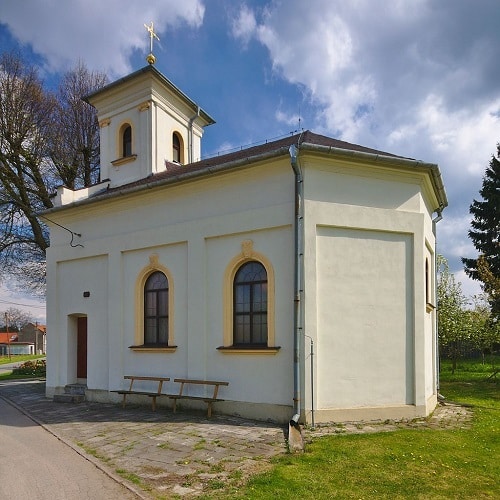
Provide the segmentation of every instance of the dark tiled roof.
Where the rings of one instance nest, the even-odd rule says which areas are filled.
[[[405,158],[400,156],[316,134],[307,130],[307,131],[269,142],[221,155],[215,156],[192,163],[182,165],[174,163],[166,162],[166,170],[143,179],[121,186],[109,189],[108,193],[163,181],[168,179],[173,180],[180,177],[186,178],[187,173],[194,176],[202,175],[204,171],[209,172],[213,169],[229,164],[237,164],[248,161],[256,160],[258,156],[288,154],[288,148],[293,144],[297,145],[308,144],[329,147],[349,151],[353,151],[398,158]]]

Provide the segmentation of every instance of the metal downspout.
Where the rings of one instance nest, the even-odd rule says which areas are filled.
[[[194,122],[200,115],[200,108],[201,107],[197,106],[197,113],[191,117],[189,121],[188,134],[188,164],[193,163],[194,161],[194,141],[193,137],[194,133],[193,130]]]
[[[437,306],[437,276],[438,272],[437,265],[437,235],[436,226],[438,222],[442,220],[442,212],[443,208],[441,205],[436,211],[437,215],[432,221],[432,230],[435,238],[434,259],[434,299],[436,302],[436,308]],[[439,345],[439,341],[438,318],[439,310],[437,307],[435,317],[435,333],[436,337],[435,341],[436,345],[435,353],[436,359],[436,387],[437,397],[440,398],[440,368]]]
[[[301,368],[300,364],[301,334],[303,329],[302,322],[302,298],[303,292],[302,288],[303,262],[303,181],[302,172],[298,160],[298,148],[293,143],[289,149],[290,158],[295,178],[295,224],[294,269],[294,359],[293,363],[294,381],[294,392],[293,396],[294,408],[294,414],[301,415],[301,391],[300,376]]]

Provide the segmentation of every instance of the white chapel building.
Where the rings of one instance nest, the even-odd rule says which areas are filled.
[[[47,397],[62,393],[67,384],[85,383],[87,401],[119,402],[121,397],[115,391],[126,388],[125,375],[159,376],[228,381],[230,385],[221,388],[213,412],[287,423],[298,412],[302,422],[419,417],[429,415],[437,403],[437,350],[435,272],[435,226],[448,202],[438,166],[322,136],[309,131],[200,161],[202,133],[214,120],[151,64],[86,97],[98,111],[101,135],[101,180],[97,185],[75,191],[60,186],[48,216],[51,235],[47,258]],[[168,416],[169,398],[160,398],[157,404]],[[196,407],[196,401],[186,401],[186,406]]]

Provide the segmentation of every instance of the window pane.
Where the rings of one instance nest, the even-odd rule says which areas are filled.
[[[256,314],[252,316],[253,326],[253,336],[252,341],[256,344],[267,344],[267,314]]]
[[[239,313],[240,312],[250,312],[250,287],[243,285],[239,285],[235,287],[235,312]]]
[[[173,146],[173,161],[180,163],[180,154],[181,146],[179,136],[175,133],[174,133],[172,138]]]
[[[160,318],[159,321],[158,342],[159,343],[164,344],[168,344],[168,318]]]
[[[131,155],[132,153],[131,147],[132,143],[132,130],[130,126],[127,126],[124,131],[123,134],[122,141],[123,139],[123,156],[126,157]]]
[[[156,316],[156,293],[152,292],[147,292],[145,295],[145,315],[148,317],[152,316]]]
[[[235,318],[234,339],[234,344],[246,344],[250,343],[250,315],[240,315]]]
[[[154,318],[150,319],[146,319],[145,324],[145,334],[144,343],[147,344],[153,344],[157,342],[156,333],[156,320],[157,319]]]
[[[145,289],[149,291],[150,290],[168,289],[168,281],[166,277],[163,273],[159,272],[155,272],[149,276],[146,282]]]
[[[267,280],[267,274],[263,265],[258,262],[253,261],[245,263],[241,266],[237,273],[235,277],[235,283],[246,283],[258,281],[263,281]]]
[[[267,284],[257,284],[253,286],[253,312],[267,311]]]
[[[168,314],[168,291],[159,291],[158,294],[158,315],[161,316],[167,316]]]

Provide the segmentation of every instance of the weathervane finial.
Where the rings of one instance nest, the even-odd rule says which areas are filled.
[[[152,65],[155,63],[156,59],[154,55],[153,54],[153,39],[155,38],[159,41],[160,41],[159,37],[157,35],[154,31],[154,25],[152,20],[150,26],[144,24],[144,26],[147,30],[149,32],[150,38],[150,52],[147,57],[146,59],[149,64]]]

